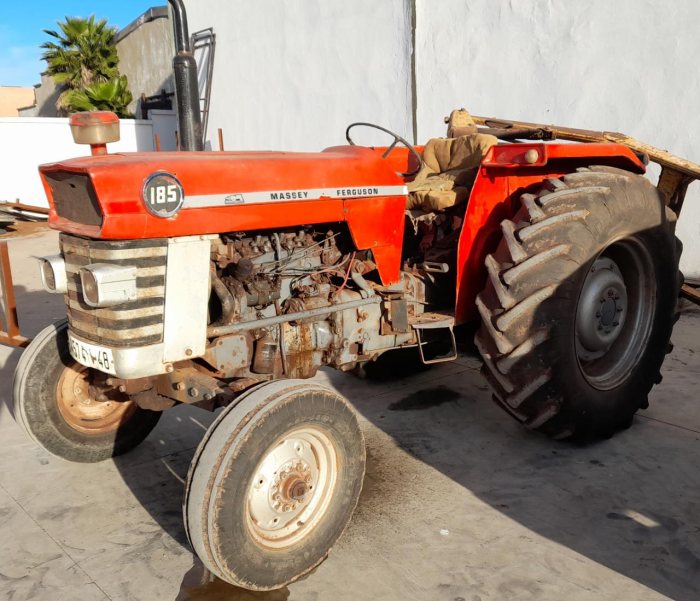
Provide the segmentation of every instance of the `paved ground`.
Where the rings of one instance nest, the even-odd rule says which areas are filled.
[[[361,503],[352,524],[327,561],[304,580],[276,593],[252,594],[211,579],[188,550],[181,522],[180,497],[189,459],[212,417],[187,407],[168,412],[146,442],[128,456],[98,465],[72,465],[49,455],[27,440],[11,416],[11,376],[20,353],[0,346],[0,599],[16,600],[264,600],[273,601],[385,599],[431,601],[629,599],[634,601],[669,598],[688,601],[700,598],[700,408],[697,403],[700,380],[700,312],[692,310],[683,315],[674,335],[675,351],[666,362],[664,383],[653,392],[651,408],[635,420],[633,428],[608,441],[584,448],[552,442],[524,431],[493,405],[472,357],[395,382],[379,384],[328,371],[320,375],[348,396],[362,416],[370,457]],[[28,257],[51,253],[56,241],[52,234],[11,241],[23,325],[30,336],[63,313],[60,299],[37,291],[36,265]]]

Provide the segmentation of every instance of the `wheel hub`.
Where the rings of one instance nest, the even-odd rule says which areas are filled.
[[[115,430],[135,412],[137,406],[125,396],[123,400],[115,400],[99,401],[91,394],[90,385],[90,370],[77,364],[65,367],[60,377],[57,388],[56,397],[59,412],[67,424],[74,429],[87,434],[101,435]]]
[[[595,261],[585,280],[580,296],[576,321],[577,349],[579,358],[588,361],[601,357],[607,352],[622,332],[627,312],[627,290],[619,268],[613,259],[602,257]]]
[[[248,524],[251,532],[259,543],[269,547],[280,548],[293,544],[308,534],[324,513],[330,501],[337,475],[337,461],[335,449],[327,436],[317,428],[306,427],[290,433],[269,449],[257,467],[248,492]]]

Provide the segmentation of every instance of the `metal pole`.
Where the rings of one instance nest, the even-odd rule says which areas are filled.
[[[383,299],[378,296],[374,296],[367,298],[363,298],[343,303],[335,304],[311,310],[285,314],[272,317],[241,322],[235,324],[220,326],[212,326],[207,329],[207,337],[213,337],[268,327],[282,323],[323,316],[337,312],[367,305],[380,303]]]
[[[0,291],[3,301],[3,314],[0,314],[0,344],[22,347],[27,346],[30,340],[21,336],[19,328],[10,262],[8,247],[6,242],[0,242]]]
[[[173,60],[173,65],[179,129],[180,146],[183,151],[199,151],[204,150],[196,60],[191,50],[186,11],[182,0],[169,0],[172,9],[174,33],[177,53]]]

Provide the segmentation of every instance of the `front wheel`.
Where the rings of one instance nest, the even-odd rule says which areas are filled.
[[[95,372],[75,362],[68,353],[67,322],[63,320],[43,329],[22,354],[16,370],[13,389],[15,418],[33,440],[52,454],[73,462],[97,462],[125,453],[141,443],[156,425],[162,413],[141,409],[126,396],[105,401],[94,399],[90,388]]]
[[[183,510],[188,537],[196,553],[209,570],[224,581],[252,590],[269,590],[282,587],[311,570],[324,559],[349,522],[360,495],[365,467],[364,440],[354,413],[344,398],[334,391],[315,383],[301,380],[288,380],[264,384],[251,390],[224,411],[209,429],[193,458],[187,482]]]
[[[547,179],[537,191],[521,195],[521,208],[513,219],[502,222],[502,240],[496,252],[486,258],[488,284],[476,301],[483,321],[475,340],[484,360],[484,372],[492,385],[498,405],[527,426],[557,438],[604,438],[631,424],[635,411],[648,405],[647,396],[652,386],[660,381],[660,371],[677,313],[677,299],[682,279],[679,272],[680,242],[674,237],[675,215],[666,207],[657,189],[644,177],[609,167],[590,167],[557,179]]]

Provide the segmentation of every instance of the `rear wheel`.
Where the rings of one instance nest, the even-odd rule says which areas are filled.
[[[187,482],[183,510],[188,537],[196,553],[209,570],[224,581],[253,590],[268,590],[281,587],[311,570],[324,559],[347,525],[359,498],[365,469],[364,441],[354,413],[343,397],[334,391],[312,382],[291,380],[268,383],[253,389],[222,413],[210,428],[193,458]]]
[[[558,179],[547,179],[536,193],[521,195],[521,209],[513,219],[502,222],[502,240],[495,254],[487,256],[488,284],[477,300],[483,323],[475,339],[484,360],[484,371],[494,390],[496,403],[527,426],[558,438],[573,436],[584,438],[606,437],[629,425],[637,409],[648,407],[647,393],[661,378],[659,370],[669,347],[681,278],[677,268],[681,243],[674,237],[675,215],[665,207],[658,190],[644,177],[609,167],[589,167]]]
[[[142,442],[158,422],[161,413],[141,409],[125,395],[99,402],[91,393],[90,386],[95,375],[94,371],[75,362],[67,351],[67,324],[64,320],[43,329],[23,353],[16,370],[14,384],[14,416],[34,441],[53,454],[73,462],[96,462],[127,452]]]

